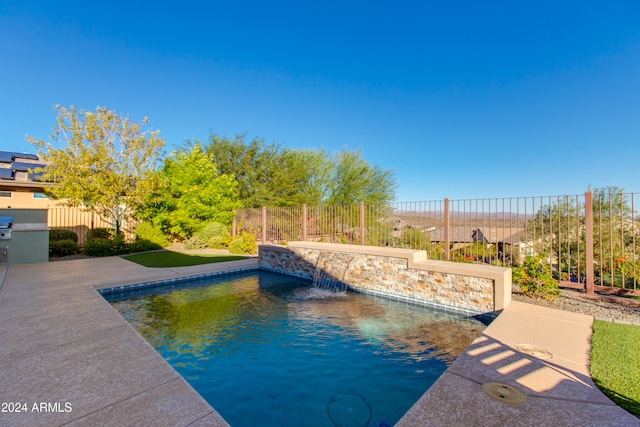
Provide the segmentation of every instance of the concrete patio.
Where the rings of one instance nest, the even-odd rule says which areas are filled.
[[[20,404],[21,412],[0,412],[0,425],[22,426],[99,425],[130,426],[221,426],[227,424],[99,294],[96,289],[258,266],[257,259],[179,268],[146,268],[117,257],[34,264],[11,265],[5,272],[0,294],[0,402]],[[592,318],[513,301],[401,420],[399,426],[557,425],[606,426],[640,426],[640,420],[616,406],[595,387],[589,375],[589,355]],[[492,398],[482,390],[489,381],[508,385],[502,395],[523,391],[526,402],[515,404],[504,403],[510,398]]]

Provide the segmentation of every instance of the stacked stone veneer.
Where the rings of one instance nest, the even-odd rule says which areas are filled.
[[[327,244],[312,242],[291,242],[288,247],[269,245],[260,246],[260,267],[268,270],[290,274],[305,278],[312,279],[318,267],[355,290],[359,290],[416,300],[470,312],[481,313],[491,312],[504,308],[510,299],[511,276],[509,269],[487,266],[464,264],[426,260],[426,253],[418,251],[345,245]],[[509,286],[508,299],[501,288],[496,294],[496,282],[507,282],[498,283],[499,287]],[[508,280],[501,279],[508,276]],[[451,271],[447,272],[447,266]]]

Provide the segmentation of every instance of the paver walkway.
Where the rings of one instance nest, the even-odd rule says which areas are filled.
[[[97,288],[182,277],[257,265],[257,259],[167,269],[147,268],[116,257],[37,264],[13,265],[8,268],[0,293],[0,402],[18,404],[23,412],[0,412],[0,425],[33,426],[88,425],[139,426],[223,426],[227,424],[97,292]],[[587,370],[592,321],[590,317],[514,302],[508,307],[443,375],[398,424],[402,426],[558,425],[605,426],[640,426],[640,421],[612,403],[593,384]],[[527,402],[521,405],[509,405],[492,399],[482,391],[482,385],[490,381],[503,382],[520,389],[526,394]],[[526,353],[533,348],[546,350],[553,356],[544,360]]]
[[[590,377],[589,360],[593,318],[589,316],[513,301],[508,306],[465,351],[401,420],[396,426],[403,427],[426,426],[579,426],[640,426],[640,420],[616,405],[597,388]],[[483,391],[483,386],[489,383],[503,383],[510,388],[502,388],[503,398],[498,395],[495,399]],[[526,400],[522,405],[505,403],[515,397],[517,392],[522,392]]]
[[[33,426],[79,425],[148,426],[222,426],[227,424],[191,387],[95,290],[110,285],[139,283],[194,275],[233,268],[257,266],[257,259],[187,267],[160,269],[143,267],[117,257],[9,266],[0,294],[0,402],[19,404],[21,412],[0,412],[0,425]]]

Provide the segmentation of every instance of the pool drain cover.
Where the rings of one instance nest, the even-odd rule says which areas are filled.
[[[489,396],[495,400],[508,404],[515,405],[524,404],[527,400],[526,395],[518,389],[512,386],[503,383],[493,382],[487,382],[482,385],[483,391]]]
[[[522,353],[535,357],[539,359],[550,359],[554,356],[550,351],[528,344],[518,344],[514,347]]]
[[[344,393],[340,393],[333,396],[331,400],[327,405],[327,412],[334,425],[338,427],[356,427],[360,426],[364,427],[368,426],[371,419],[372,413],[371,407],[362,396],[356,394]]]

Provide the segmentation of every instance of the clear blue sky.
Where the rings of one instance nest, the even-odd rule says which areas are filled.
[[[242,133],[294,148],[361,149],[365,160],[396,172],[399,201],[572,194],[583,193],[588,187],[619,186],[629,191],[640,191],[640,2],[636,1],[398,1],[206,1],[156,2],[122,1],[0,1],[0,150],[35,152],[24,135],[46,138],[55,122],[54,104],[92,110],[102,105],[139,120],[148,115],[152,127],[160,130],[170,150],[190,139],[206,140],[211,132],[227,136]]]

